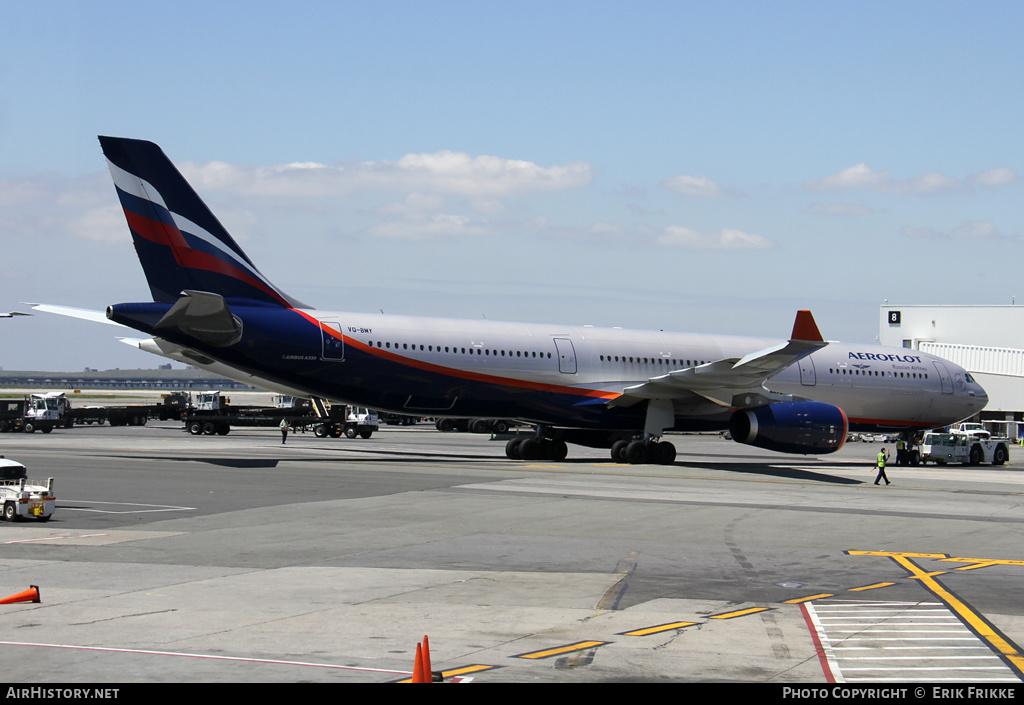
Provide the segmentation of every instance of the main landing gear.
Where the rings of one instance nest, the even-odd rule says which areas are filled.
[[[675,463],[676,449],[672,443],[652,437],[647,439],[618,440],[611,447],[611,457],[614,462],[633,464],[656,464],[669,465]],[[508,441],[505,448],[506,456],[513,460],[540,461],[563,461],[567,455],[567,443],[560,439],[550,439],[532,435],[515,437]]]
[[[507,442],[505,450],[507,458],[515,460],[539,460],[560,461],[566,458],[568,450],[567,445],[563,440],[540,438],[531,436],[513,438]]]
[[[668,465],[673,464],[676,456],[676,449],[673,443],[651,439],[642,440],[638,439],[632,440],[618,440],[611,446],[611,457],[614,462],[633,464],[655,464]]]

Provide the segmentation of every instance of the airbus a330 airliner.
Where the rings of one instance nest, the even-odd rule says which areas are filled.
[[[412,317],[315,310],[279,290],[259,271],[157,145],[143,140],[99,137],[153,300],[108,306],[106,318],[152,337],[131,342],[143,349],[270,390],[421,416],[510,418],[534,425],[536,432],[509,441],[505,452],[511,459],[565,459],[568,443],[610,448],[614,461],[672,463],[676,447],[661,438],[666,431],[731,430],[733,440],[785,453],[822,454],[840,449],[849,430],[909,432],[953,423],[978,413],[988,396],[963,368],[937,357],[908,349],[824,342],[809,311],[799,311],[788,341],[560,325]]]

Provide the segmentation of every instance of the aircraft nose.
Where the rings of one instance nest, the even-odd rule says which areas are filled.
[[[977,400],[982,401],[982,409],[988,403],[989,397],[984,388],[979,384],[975,382],[969,389],[969,394]]]

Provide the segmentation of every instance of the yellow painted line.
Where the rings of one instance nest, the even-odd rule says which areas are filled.
[[[494,669],[499,667],[494,665],[487,665],[477,664],[475,665],[467,666],[450,670],[443,671],[443,677],[447,678],[471,673],[475,673]]]
[[[600,646],[610,643],[603,641],[583,641],[577,643],[551,649],[544,650],[516,655],[515,658],[534,659],[542,659],[566,653],[570,653]]]
[[[913,579],[920,580],[921,584],[940,599],[966,623],[972,631],[985,641],[1000,654],[1020,673],[1024,672],[1024,655],[1017,646],[999,633],[997,629],[946,588],[933,578],[944,572],[928,572],[915,564],[910,558],[915,557],[932,557],[945,558],[947,554],[917,554],[897,552],[846,552],[852,555],[884,555],[891,558],[908,571]]]
[[[898,556],[912,558],[929,558],[940,559],[947,558],[949,554],[941,553],[924,553],[904,552],[882,551],[869,551],[849,550],[844,553],[853,556],[871,556],[892,557],[894,558]]]
[[[960,571],[972,570],[997,565],[1005,565],[1024,566],[1024,560],[996,559],[959,557],[949,557],[949,558],[940,559],[944,562],[955,562],[973,564],[955,568]]]
[[[620,635],[635,636],[646,636],[691,626],[698,624],[697,622],[692,622],[683,621],[679,622],[669,623],[636,630],[620,633]]]
[[[892,586],[897,584],[890,582],[883,582],[855,588],[849,588],[849,592],[856,592],[869,590]]]
[[[799,604],[818,599],[822,599],[832,597],[834,597],[834,594],[824,593],[806,597],[787,600],[782,603],[787,604]]]
[[[493,665],[472,665],[442,672],[442,677],[446,679],[471,673],[475,673],[494,669],[500,667]],[[397,683],[412,683],[412,678],[409,678],[393,682]]]
[[[767,611],[773,608],[761,607],[757,607],[755,608],[750,608],[722,614],[709,616],[709,619],[729,619]]]

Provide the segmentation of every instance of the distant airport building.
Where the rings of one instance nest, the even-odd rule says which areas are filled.
[[[250,390],[254,387],[193,368],[185,369],[161,369],[139,370],[115,370],[99,371],[86,368],[84,372],[12,371],[0,371],[0,387],[73,389],[82,388],[143,389],[185,389]]]
[[[896,305],[885,303],[880,307],[879,342],[883,345],[910,348],[942,357],[963,367],[983,386],[989,395],[989,403],[981,415],[982,421],[1024,421],[1024,306],[955,306]],[[1016,438],[1016,424],[1010,423],[1008,430],[994,424],[993,431],[1006,432]]]

